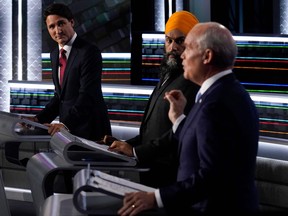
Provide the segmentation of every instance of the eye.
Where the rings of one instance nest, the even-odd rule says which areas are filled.
[[[183,37],[178,37],[180,38],[176,38],[175,41],[176,43],[180,45],[184,43],[185,38]]]
[[[61,20],[62,21],[60,21],[56,24],[61,27],[63,27],[65,23],[65,22]]]
[[[169,38],[171,37],[166,37],[165,42],[168,44],[170,44],[174,42],[179,45],[182,45],[184,43],[185,37],[179,37],[175,39]]]
[[[48,28],[52,30],[52,28],[53,30],[55,26],[53,25],[49,25]]]
[[[174,41],[170,38],[166,37],[166,41],[165,39],[166,43],[170,44]]]

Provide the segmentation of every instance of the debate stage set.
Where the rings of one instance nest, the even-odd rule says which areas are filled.
[[[259,113],[260,132],[256,176],[255,181],[258,189],[261,212],[288,214],[288,36],[287,15],[288,2],[284,0],[275,1],[267,0],[265,6],[260,0],[244,1],[223,0],[223,8],[215,7],[215,1],[207,0],[173,0],[169,1],[159,0],[126,0],[92,1],[65,0],[56,2],[67,3],[75,15],[75,29],[78,35],[98,46],[102,53],[102,90],[112,128],[112,134],[122,141],[138,135],[142,118],[151,93],[158,81],[159,67],[163,58],[165,37],[164,31],[165,23],[172,11],[188,10],[195,14],[201,21],[218,21],[230,28],[238,48],[238,53],[233,72],[249,93]],[[8,216],[48,216],[115,215],[121,205],[123,193],[138,190],[151,191],[155,189],[139,184],[139,173],[149,171],[147,167],[139,167],[136,159],[108,151],[107,146],[76,136],[64,130],[51,137],[47,132],[46,126],[28,120],[24,118],[39,113],[54,95],[51,62],[49,53],[55,46],[48,33],[42,17],[43,8],[52,1],[46,0],[38,1],[34,0],[16,1],[5,0],[0,2],[0,11],[2,15],[0,23],[0,75],[1,79],[0,86],[0,199],[1,215]],[[161,212],[151,211],[146,215],[161,215]]]

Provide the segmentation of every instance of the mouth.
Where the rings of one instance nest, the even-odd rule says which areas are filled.
[[[175,55],[171,54],[167,56],[169,57],[167,58],[171,59],[171,58],[175,59],[177,57]]]
[[[63,35],[58,35],[55,37],[59,40],[62,40],[66,37]]]

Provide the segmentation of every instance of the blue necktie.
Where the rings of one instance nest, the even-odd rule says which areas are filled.
[[[199,90],[198,93],[196,95],[195,99],[195,103],[201,103],[201,99],[200,101],[202,95]]]

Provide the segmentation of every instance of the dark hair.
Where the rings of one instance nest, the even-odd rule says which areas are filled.
[[[49,15],[57,15],[65,18],[69,20],[69,21],[73,19],[73,15],[69,7],[64,4],[58,3],[54,3],[50,5],[44,10],[44,19],[43,17],[45,24],[46,22],[46,20]]]

